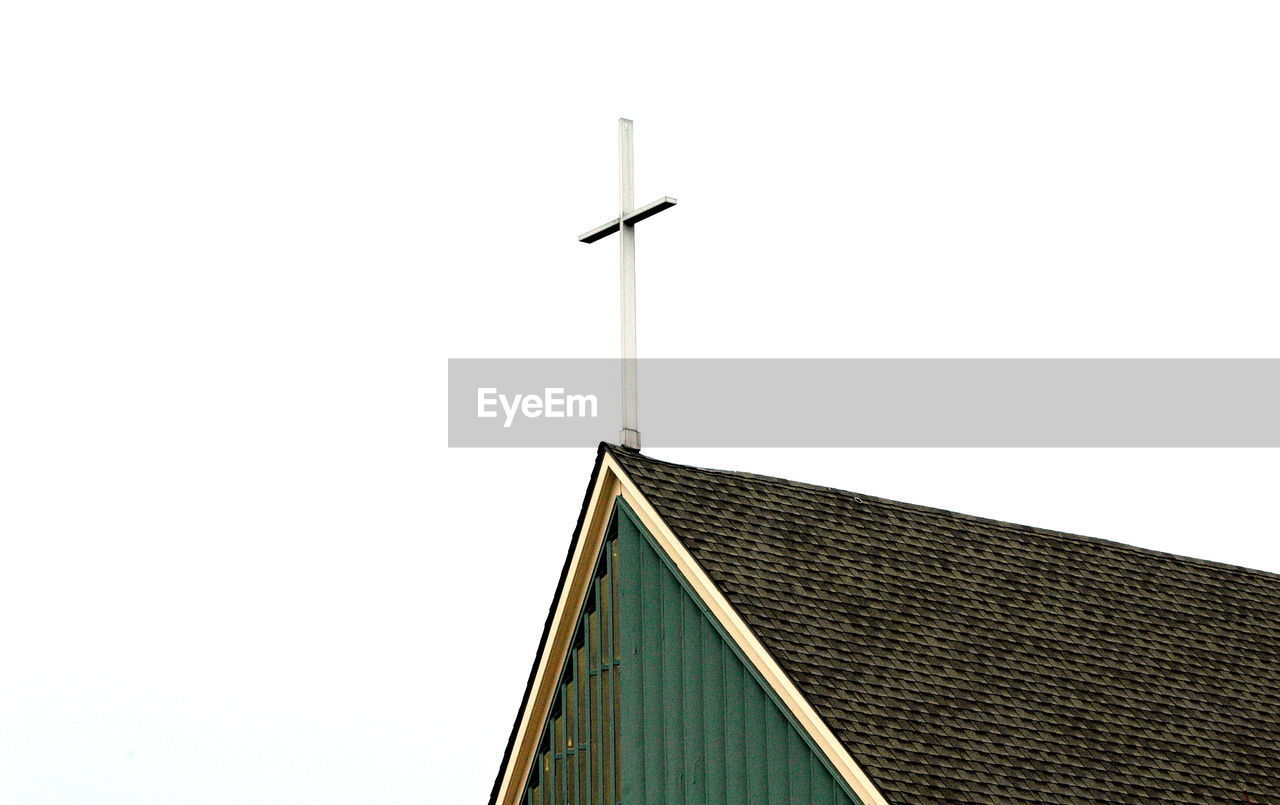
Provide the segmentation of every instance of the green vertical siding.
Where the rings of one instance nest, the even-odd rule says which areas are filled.
[[[834,774],[679,578],[626,505],[619,501],[594,575],[524,796],[522,805],[862,805]]]
[[[624,503],[620,502],[614,516],[620,569],[618,577],[623,700],[620,722],[623,805],[862,805],[832,771],[696,600]]]

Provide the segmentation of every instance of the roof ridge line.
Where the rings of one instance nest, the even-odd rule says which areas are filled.
[[[686,464],[660,459],[609,443],[601,442],[601,448],[619,456],[624,461],[638,460],[683,469],[759,482],[775,486],[815,490],[840,498],[850,498],[859,503],[871,502],[904,511],[927,512],[946,515],[964,520],[995,526],[1005,531],[1028,532],[1050,538],[1117,549],[1204,567],[1209,570],[1241,572],[1272,580],[1280,580],[1280,573],[1129,544],[1112,539],[1096,537],[1023,524],[921,504],[917,504],[829,486],[736,470],[726,470]]]

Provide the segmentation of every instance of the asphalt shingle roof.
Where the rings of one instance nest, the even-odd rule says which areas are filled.
[[[1280,805],[1280,576],[1081,537],[761,476],[680,466],[609,446],[609,450],[892,805],[1148,803],[1203,805],[1210,803]]]

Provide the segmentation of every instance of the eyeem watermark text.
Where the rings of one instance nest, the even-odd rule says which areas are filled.
[[[598,414],[598,401],[595,394],[566,394],[564,388],[556,387],[545,388],[542,395],[534,394],[521,394],[507,395],[499,393],[497,388],[477,388],[477,418],[499,418],[499,408],[505,416],[503,427],[510,428],[517,414],[529,418],[596,418]]]
[[[648,447],[1280,447],[1280,359],[1097,359],[641,359],[637,368],[641,384],[639,423]],[[449,359],[449,440],[456,447],[578,447],[616,438],[622,421],[621,366],[615,359]]]

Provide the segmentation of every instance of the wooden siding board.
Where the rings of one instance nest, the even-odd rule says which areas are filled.
[[[764,694],[748,674],[744,674],[742,690],[743,699],[745,743],[744,762],[748,805],[763,805],[767,804],[768,781],[767,744],[765,730]]]
[[[691,803],[703,802],[705,794],[705,715],[702,701],[703,691],[702,628],[704,619],[692,599],[686,594],[682,594],[681,629],[682,638],[681,651],[683,698],[681,717],[683,724],[683,762],[686,800]]]
[[[577,803],[577,784],[575,740],[575,726],[577,722],[577,703],[576,678],[572,678],[563,689],[564,713],[561,720],[564,736],[563,750],[564,754],[565,798],[566,803]],[[569,671],[572,675],[574,653],[570,653]]]
[[[655,555],[645,550],[635,525],[625,518],[621,538],[636,543],[636,553],[640,558],[640,598],[624,602],[624,606],[637,608],[642,624],[640,639],[641,654],[636,670],[642,681],[644,690],[641,712],[629,711],[626,718],[632,718],[643,723],[643,741],[645,802],[649,805],[663,805],[666,792],[664,748],[666,744],[663,715],[664,687],[662,596],[664,571]],[[630,750],[629,744],[623,751]]]
[[[726,777],[725,802],[742,803],[747,801],[746,772],[747,745],[746,740],[746,713],[743,690],[747,670],[729,653],[722,653],[722,665],[725,682],[725,769]]]
[[[591,708],[590,738],[591,752],[591,803],[602,802],[602,758],[603,752],[602,729],[604,714],[602,703],[603,652],[600,625],[600,575],[594,575],[592,585],[592,598],[594,605],[587,617],[587,628],[586,632],[589,648],[588,654]]]
[[[615,527],[619,529],[615,543],[620,566],[613,578],[618,590],[616,600],[620,624],[617,641],[622,662],[616,682],[621,695],[621,706],[617,716],[622,739],[618,747],[619,754],[616,763],[620,768],[621,802],[630,805],[640,805],[648,802],[645,784],[649,760],[645,750],[645,733],[648,728],[643,719],[625,715],[645,713],[644,695],[648,684],[640,649],[647,626],[640,608],[633,603],[640,600],[644,580],[651,572],[636,540],[624,537],[625,531],[632,526],[615,517]],[[632,603],[624,608],[623,601]]]
[[[610,764],[606,779],[612,781],[612,790],[606,798],[605,805],[619,801],[621,793],[621,774],[619,769],[618,748],[621,744],[621,687],[619,679],[622,652],[619,641],[620,637],[617,584],[618,576],[614,569],[618,566],[618,539],[610,539],[604,548],[608,565],[606,581],[610,591],[609,604],[609,636],[607,642],[609,659],[608,680],[609,694],[606,699],[610,707],[609,727],[613,736],[605,751]]]
[[[762,715],[765,729],[766,751],[765,762],[768,768],[768,803],[789,802],[788,753],[787,732],[789,732],[788,725],[768,712],[768,703],[766,702]]]
[[[581,702],[582,724],[579,732],[580,740],[579,753],[580,797],[579,801],[581,805],[594,805],[597,801],[595,795],[594,756],[597,746],[591,735],[592,726],[598,722],[595,713],[595,706],[592,691],[594,675],[591,671],[591,651],[588,636],[584,630],[584,642],[581,659],[579,663],[581,671]]]
[[[810,803],[810,768],[812,764],[812,755],[798,734],[794,730],[789,730],[787,739],[788,755],[789,802],[796,803]]]
[[[705,785],[705,798],[708,803],[725,802],[725,787],[726,759],[725,744],[726,732],[725,703],[724,652],[719,644],[719,638],[705,617],[701,623],[700,638],[701,657],[699,661],[703,669],[703,698]]]
[[[661,697],[661,718],[666,744],[664,751],[665,805],[684,805],[684,766],[680,753],[683,748],[683,696],[682,654],[680,650],[682,643],[682,592],[677,580],[657,562],[661,593],[660,614],[662,625],[662,644],[659,649],[664,687]]]
[[[554,803],[564,803],[563,752],[563,733],[561,716],[553,718],[551,732],[552,737],[551,752],[551,792]]]

